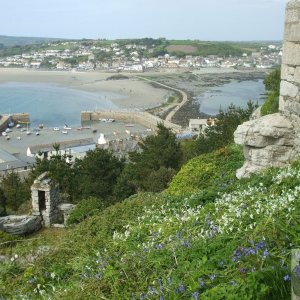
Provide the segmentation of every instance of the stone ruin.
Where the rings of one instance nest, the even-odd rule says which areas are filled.
[[[280,167],[285,166],[292,162],[300,153],[300,0],[292,0],[287,3],[286,10],[284,39],[281,72],[280,98],[279,101],[279,113],[264,116],[244,123],[238,127],[234,135],[235,142],[243,146],[244,153],[246,160],[242,168],[237,171],[237,178],[246,177],[253,173],[269,167]]]
[[[32,197],[32,214],[30,215],[17,216],[13,215],[0,218],[0,230],[4,231],[11,234],[16,234],[20,235],[24,234],[28,234],[38,230],[42,227],[64,227],[69,216],[76,205],[60,203],[59,185],[49,178],[49,174],[45,172],[36,179],[31,187]]]

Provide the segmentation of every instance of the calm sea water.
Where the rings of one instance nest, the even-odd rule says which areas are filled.
[[[112,93],[91,93],[49,84],[23,83],[19,83],[9,82],[11,83],[0,84],[0,113],[15,113],[26,112],[31,114],[32,127],[42,123],[47,127],[57,126],[61,126],[66,123],[71,126],[80,125],[80,112],[84,110],[107,109],[117,109],[118,107],[111,102],[111,99],[125,97],[120,95]],[[238,106],[245,107],[249,99],[256,100],[260,105],[264,101],[261,96],[265,90],[262,80],[257,81],[247,81],[239,82],[235,81],[220,87],[211,88],[210,90],[200,95],[196,98],[200,104],[200,111],[209,114],[217,114],[220,108],[225,109],[232,103]]]
[[[107,109],[117,109],[118,107],[111,102],[111,99],[125,97],[123,96],[111,93],[92,93],[58,86],[49,84],[23,83],[19,83],[9,82],[11,83],[0,84],[0,113],[18,113],[23,112],[30,113],[31,117],[32,125],[36,126],[38,124],[43,123],[46,127],[61,126],[65,123],[71,126],[80,124],[80,112],[84,110]]]
[[[215,87],[204,93],[195,98],[200,104],[200,111],[207,114],[214,115],[219,112],[220,108],[224,110],[228,108],[231,103],[235,105],[240,107],[245,108],[249,99],[253,100],[256,104],[257,101],[259,105],[263,105],[264,99],[263,95],[265,92],[265,88],[262,80],[252,81],[244,81],[240,82],[236,81],[232,81],[232,82],[219,87]]]

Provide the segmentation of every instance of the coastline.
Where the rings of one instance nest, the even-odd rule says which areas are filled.
[[[53,71],[18,69],[12,69],[0,68],[0,84],[11,82],[24,83],[35,83],[52,84],[77,90],[95,93],[106,92],[113,93],[121,96],[120,98],[116,97],[110,101],[121,109],[127,109],[144,110],[148,108],[160,105],[168,96],[169,92],[163,88],[155,89],[150,85],[142,81],[135,78],[132,74],[128,74],[128,79],[116,80],[105,80],[113,74],[95,71],[91,72],[63,71]]]

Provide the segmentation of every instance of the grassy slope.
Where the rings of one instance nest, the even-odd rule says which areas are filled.
[[[54,237],[47,231],[34,235],[40,239],[17,244],[9,250],[10,256],[19,255],[15,260],[2,265],[0,269],[0,295],[12,300],[14,295],[22,295],[23,299],[41,299],[44,294],[55,299],[226,299],[256,299],[287,299],[290,291],[289,282],[284,280],[289,273],[290,249],[300,247],[299,205],[300,187],[300,162],[296,163],[290,168],[278,170],[274,169],[235,184],[235,189],[231,192],[219,194],[214,202],[203,205],[203,195],[216,185],[212,183],[208,185],[206,180],[196,181],[199,189],[191,194],[188,178],[182,175],[186,169],[195,179],[201,170],[201,166],[218,166],[226,172],[236,163],[237,151],[224,160],[219,154],[193,160],[194,170],[188,163],[174,180],[169,189],[169,194],[179,182],[183,187],[185,180],[189,196],[161,194],[140,194],[112,207],[74,227]],[[24,258],[37,253],[39,248],[39,254],[34,264],[27,262]]]

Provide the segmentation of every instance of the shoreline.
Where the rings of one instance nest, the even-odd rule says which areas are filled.
[[[120,109],[126,109],[145,110],[151,107],[157,106],[164,102],[168,95],[168,91],[162,88],[160,89],[154,89],[150,85],[135,78],[132,74],[128,74],[129,79],[115,80],[105,80],[112,75],[110,73],[106,73],[94,71],[92,72],[56,71],[33,70],[19,69],[10,69],[0,68],[0,84],[3,84],[11,82],[18,83],[32,83],[51,84],[76,90],[94,93],[113,93],[121,96],[110,100],[114,104]]]
[[[94,93],[113,93],[121,96],[110,99],[111,103],[117,106],[117,110],[140,111],[148,111],[164,119],[168,116],[168,120],[181,125],[187,125],[188,119],[191,118],[203,117],[205,114],[198,112],[197,105],[192,97],[201,94],[214,87],[221,86],[234,80],[241,81],[262,79],[268,71],[226,69],[212,68],[196,70],[176,69],[162,69],[156,72],[130,73],[121,73],[128,78],[117,80],[106,80],[112,76],[112,72],[94,71],[83,72],[79,71],[36,70],[18,68],[11,69],[7,68],[0,68],[0,84],[12,82],[23,83],[31,83],[52,84],[61,87],[82,91]],[[166,106],[166,101],[171,94],[177,91],[180,96],[187,95],[186,101]]]

